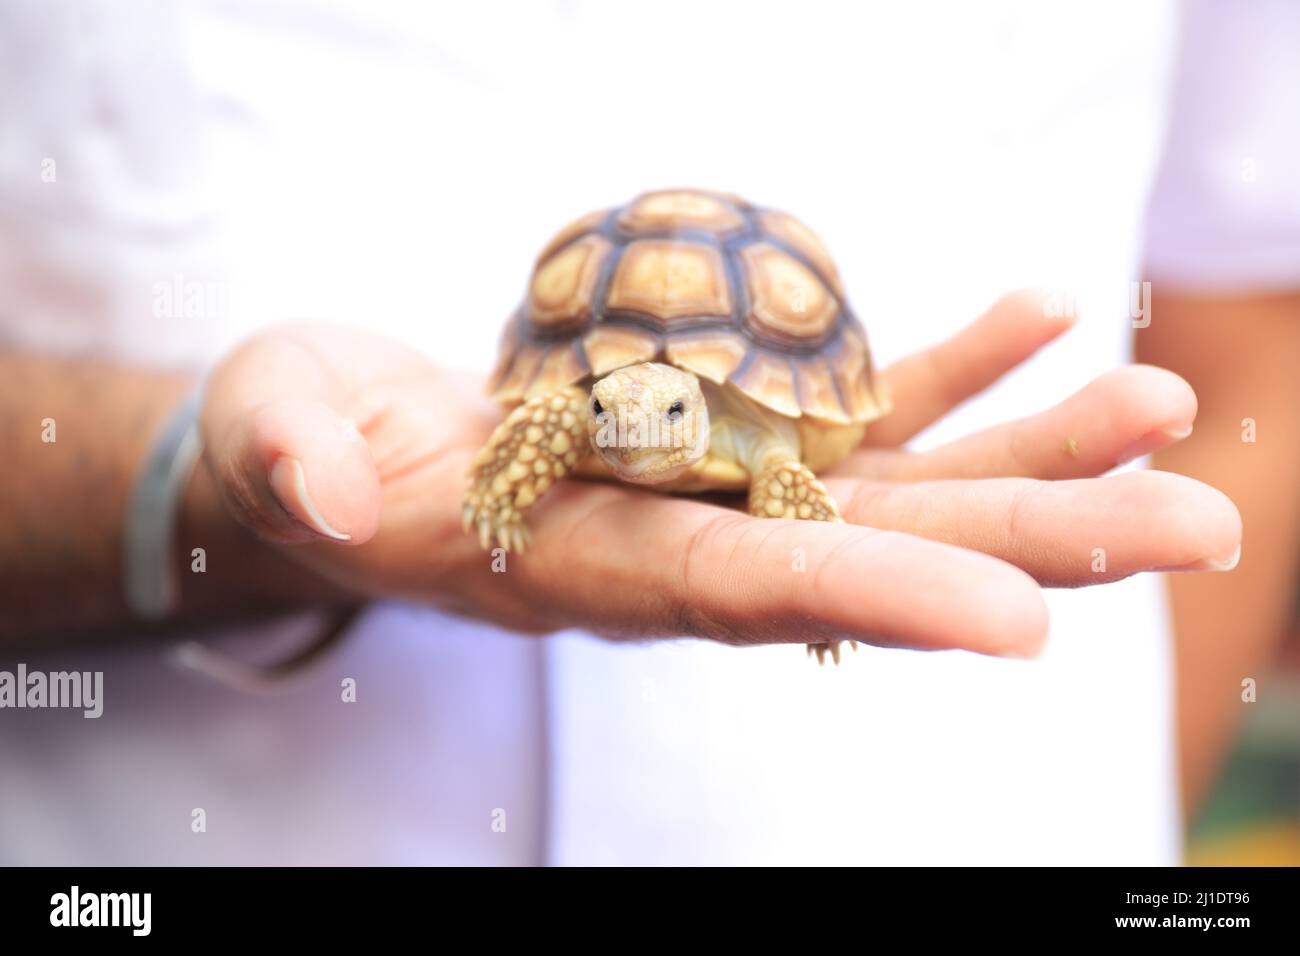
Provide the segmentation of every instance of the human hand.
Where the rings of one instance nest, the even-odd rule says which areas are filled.
[[[233,514],[267,541],[343,589],[366,596],[412,598],[535,633],[580,626],[614,637],[701,636],[736,643],[815,643],[847,638],[885,645],[1031,656],[1045,640],[1048,621],[1038,585],[1074,586],[1107,582],[1147,569],[1207,569],[1230,562],[1239,547],[1240,523],[1232,503],[1209,487],[1176,475],[1147,472],[1096,478],[1122,460],[1171,444],[1191,429],[1196,399],[1181,378],[1140,365],[1106,374],[1057,407],[918,455],[900,450],[901,443],[1018,364],[1067,327],[1043,315],[1040,296],[1023,292],[1002,299],[984,317],[944,344],[882,371],[897,410],[870,428],[862,449],[823,476],[849,524],[754,519],[715,500],[670,497],[619,484],[563,481],[532,509],[533,544],[526,555],[485,554],[460,525],[466,468],[501,417],[474,376],[440,370],[413,349],[361,331],[322,325],[296,325],[268,331],[238,349],[212,374],[202,418],[207,464]],[[1093,548],[1106,548],[1106,571],[1093,572]]]

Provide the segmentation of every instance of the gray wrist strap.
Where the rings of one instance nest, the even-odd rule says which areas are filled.
[[[134,486],[127,507],[124,532],[124,582],[126,602],[133,614],[146,619],[159,619],[176,610],[179,596],[175,572],[174,538],[181,496],[202,447],[197,425],[202,399],[201,383],[191,393],[169,419],[147,458]]]
[[[188,479],[202,449],[197,423],[204,392],[200,383],[168,420],[145,462],[128,502],[124,534],[124,587],[128,607],[138,618],[161,619],[176,610],[180,593],[176,577],[175,532],[180,503]],[[195,670],[233,689],[254,692],[273,691],[343,640],[360,608],[350,607],[334,614],[325,632],[314,642],[283,661],[270,665],[248,665],[190,640],[173,649],[173,660],[182,666]]]

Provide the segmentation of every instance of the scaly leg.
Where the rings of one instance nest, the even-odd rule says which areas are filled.
[[[536,500],[580,461],[590,449],[585,420],[587,392],[574,386],[533,398],[515,408],[497,428],[472,463],[467,476],[471,481],[463,502],[463,521],[466,531],[476,527],[482,548],[489,549],[494,539],[503,549],[523,552],[529,539],[524,517]]]
[[[842,522],[837,506],[822,482],[797,457],[788,453],[772,454],[753,477],[749,495],[749,511],[753,516]],[[840,662],[840,641],[833,641],[826,644],[807,644],[808,655],[816,653],[819,664],[823,664],[828,649],[835,664]],[[853,651],[857,649],[857,642],[849,641]]]

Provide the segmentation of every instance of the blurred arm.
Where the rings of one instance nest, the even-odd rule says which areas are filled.
[[[1138,359],[1168,368],[1186,378],[1198,395],[1199,411],[1193,436],[1155,454],[1155,467],[1191,476],[1224,491],[1238,506],[1243,520],[1243,551],[1240,564],[1231,574],[1168,577],[1176,635],[1178,728],[1184,803],[1190,815],[1201,800],[1243,715],[1240,684],[1245,677],[1259,678],[1281,646],[1300,572],[1300,375],[1300,294],[1219,298],[1154,292],[1151,325],[1135,334]],[[1255,421],[1256,442],[1243,441],[1243,419]]]
[[[132,483],[161,426],[191,386],[189,377],[81,360],[68,360],[0,352],[0,383],[4,384],[5,401],[0,406],[0,444],[4,465],[0,470],[0,652],[80,632],[105,630],[130,619],[122,597],[122,540],[124,511]],[[178,560],[183,558],[182,617],[280,607],[305,600],[320,590],[312,578],[239,527],[221,506],[207,469],[196,468],[187,488],[179,529]],[[194,546],[206,549],[206,572],[190,573],[189,554]]]

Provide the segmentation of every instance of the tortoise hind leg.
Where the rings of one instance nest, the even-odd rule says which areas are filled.
[[[749,496],[749,513],[758,517],[766,517],[843,522],[835,502],[823,484],[798,457],[789,453],[771,455],[752,479]],[[840,641],[833,641],[826,644],[807,644],[808,655],[816,654],[819,664],[823,664],[828,650],[835,664],[840,662]],[[857,643],[850,640],[851,647],[856,651]]]
[[[589,450],[585,419],[587,392],[576,387],[569,387],[556,392],[534,397],[511,411],[473,461],[467,475],[471,483],[463,501],[463,523],[466,531],[476,527],[482,548],[489,549],[494,539],[501,548],[523,552],[529,539],[524,517],[535,501],[557,481],[574,468]]]

